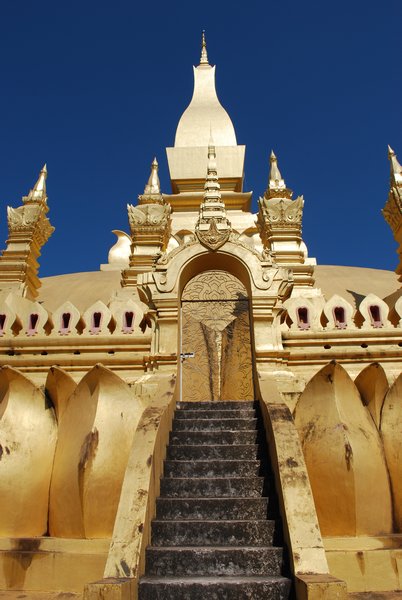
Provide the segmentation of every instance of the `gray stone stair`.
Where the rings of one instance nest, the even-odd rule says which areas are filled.
[[[258,476],[260,471],[260,462],[256,460],[229,460],[223,459],[201,460],[166,460],[164,468],[164,477],[215,477],[230,476],[237,477]]]
[[[156,518],[152,521],[151,543],[146,552],[146,574],[139,582],[139,600],[197,600],[203,598],[214,600],[283,600],[289,597],[290,580],[283,576],[283,550],[273,544],[277,536],[272,478],[263,459],[266,454],[261,423],[253,402],[178,403],[175,415],[162,478],[160,495],[156,503]]]

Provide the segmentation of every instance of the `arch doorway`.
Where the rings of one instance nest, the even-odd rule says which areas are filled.
[[[182,362],[182,400],[187,401],[250,400],[254,398],[251,342],[250,331],[249,301],[246,289],[242,283],[234,276],[225,271],[211,270],[202,273],[192,278],[183,289],[181,308],[181,354],[195,353],[193,358],[185,358]]]

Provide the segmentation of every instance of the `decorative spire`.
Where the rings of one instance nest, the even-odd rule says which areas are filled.
[[[396,155],[393,149],[388,145],[388,157],[390,161],[391,165],[391,182],[394,182],[398,186],[402,186],[402,167],[399,163]]]
[[[144,190],[144,194],[160,194],[160,183],[158,175],[158,163],[155,157],[151,165],[151,173],[147,184]]]
[[[160,186],[160,182],[158,174],[158,163],[155,157],[151,165],[151,171],[150,176],[144,190],[143,194],[138,196],[139,204],[156,204],[154,203],[163,204],[164,202],[163,197],[161,193]]]
[[[399,163],[396,155],[393,149],[388,145],[388,157],[391,163],[390,184],[390,188],[387,201],[382,211],[384,217],[390,226],[396,241],[399,245],[398,251],[399,257],[399,264],[395,271],[399,276],[399,281],[402,281],[402,167]]]
[[[40,250],[55,230],[46,216],[49,210],[47,203],[46,186],[47,170],[45,164],[36,183],[27,196],[22,197],[22,205],[16,208],[7,207],[8,231],[7,247],[0,257],[0,289],[13,289],[17,293],[30,299],[36,299],[41,284],[38,275]]]
[[[44,164],[37,181],[27,196],[23,197],[23,203],[46,203],[47,199],[46,188],[47,170],[47,166],[48,165]]]
[[[203,30],[202,33],[202,45],[201,52],[200,65],[207,65],[209,66],[207,51],[205,34],[205,30]]]
[[[292,198],[292,191],[288,189],[278,167],[277,158],[273,151],[271,151],[270,158],[270,168],[268,182],[268,186],[265,195],[266,198],[281,197],[288,198]]]
[[[200,206],[198,219],[195,230],[196,235],[200,243],[209,249],[215,251],[225,243],[229,238],[231,231],[231,224],[226,216],[226,212],[225,205],[221,198],[220,186],[217,171],[216,152],[211,133],[208,149],[208,154],[207,173],[204,188],[204,192],[203,201]]]

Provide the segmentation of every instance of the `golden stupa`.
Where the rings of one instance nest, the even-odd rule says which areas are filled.
[[[167,148],[172,194],[161,193],[157,160],[152,161],[150,177],[135,206],[128,205],[129,233],[116,230],[117,240],[99,271],[38,279],[40,250],[54,230],[49,220],[45,165],[32,189],[17,208],[8,208],[8,241],[0,259],[0,589],[6,597],[54,597],[64,592],[102,600],[138,598],[138,582],[145,571],[146,555],[176,403],[255,401],[264,423],[279,504],[290,575],[297,598],[343,598],[350,593],[402,591],[402,299],[396,275],[392,272],[353,267],[317,266],[302,238],[303,196],[294,198],[280,171],[277,157],[271,152],[267,186],[258,201],[258,214],[251,214],[251,192],[243,191],[245,146],[238,145],[232,121],[215,94],[215,67],[210,65],[204,36],[200,64],[194,68],[194,94],[178,125],[173,148]],[[402,244],[402,168],[390,148],[391,184],[384,212],[398,243]]]

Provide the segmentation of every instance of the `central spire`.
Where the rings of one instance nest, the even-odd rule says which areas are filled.
[[[236,146],[237,142],[233,124],[227,112],[221,105],[217,95],[215,84],[215,66],[211,66],[208,61],[205,33],[203,30],[200,64],[194,68],[194,89],[191,101],[181,118],[177,128],[174,147],[208,147],[210,128],[213,130],[215,143],[218,147],[225,146]]]
[[[173,193],[192,192],[200,193],[204,190],[205,176],[207,168],[207,151],[212,130],[218,159],[220,184],[223,190],[241,192],[243,187],[245,146],[238,145],[233,124],[228,114],[218,99],[215,84],[215,67],[209,63],[205,33],[202,31],[200,63],[193,68],[194,74],[194,88],[191,101],[181,117],[177,127],[174,147],[167,148],[170,176]],[[198,200],[196,207],[200,206]]]
[[[200,65],[207,65],[209,66],[207,51],[205,33],[204,29],[202,32],[202,47],[201,52]]]

